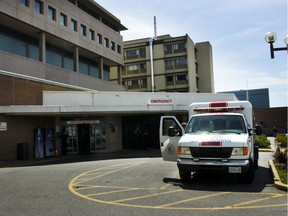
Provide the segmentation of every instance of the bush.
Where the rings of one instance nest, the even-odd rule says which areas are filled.
[[[277,142],[280,147],[283,148],[287,148],[287,139],[284,134],[278,134],[276,137]]]
[[[287,170],[287,147],[286,149],[282,149],[279,147],[278,147],[275,152],[273,156],[275,158],[275,162],[282,164],[284,164],[284,165],[286,168]]]
[[[262,134],[263,135],[256,135],[254,136],[254,140],[255,144],[259,146],[259,148],[270,148],[270,144],[271,146],[269,139],[268,141],[266,136]]]

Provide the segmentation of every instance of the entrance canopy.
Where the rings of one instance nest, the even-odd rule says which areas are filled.
[[[105,92],[83,91],[43,91],[43,105],[31,106],[0,106],[0,113],[7,114],[21,115],[54,114],[79,114],[84,113],[88,114],[118,113],[118,114],[125,113],[149,113],[153,112],[155,113],[184,112],[188,112],[188,108],[191,103],[196,102],[223,101],[227,101],[238,100],[234,94],[230,93],[184,93],[146,92],[142,93],[138,92]]]

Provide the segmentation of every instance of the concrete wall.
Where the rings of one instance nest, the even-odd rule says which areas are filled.
[[[40,127],[41,128],[55,128],[55,117],[35,116],[8,116],[0,114],[0,122],[7,122],[7,131],[0,131],[0,160],[13,160],[17,159],[17,143],[28,143],[28,153],[29,159],[34,158],[34,128]]]
[[[95,90],[110,91],[125,91],[125,88],[123,86],[111,83],[108,81],[97,79],[83,74],[70,71],[64,69],[26,58],[19,56],[3,52],[0,51],[0,69],[5,71],[12,72],[39,78],[67,84]],[[12,61],[16,64],[11,64]]]

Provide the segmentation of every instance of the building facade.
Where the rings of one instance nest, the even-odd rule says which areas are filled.
[[[117,18],[93,1],[87,0],[1,0],[0,5],[0,67],[3,75],[4,71],[67,84],[97,90],[114,90],[122,91],[125,89],[118,85],[112,85],[109,81],[110,67],[114,66],[117,68],[123,64],[123,39],[119,32],[126,29]]]
[[[124,64],[123,55],[123,39],[120,32],[127,29],[117,18],[94,1],[88,0],[0,0],[0,104],[1,108],[0,117],[0,160],[9,160],[18,158],[17,151],[18,144],[26,144],[24,150],[22,145],[22,157],[29,158],[50,156],[54,154],[67,154],[76,152],[75,147],[76,140],[75,135],[80,134],[94,134],[94,145],[90,144],[88,140],[89,136],[81,136],[77,149],[78,153],[101,151],[112,151],[121,147],[115,147],[106,146],[104,139],[108,118],[107,116],[98,114],[88,116],[84,113],[72,113],[64,115],[41,111],[43,107],[43,92],[48,91],[116,91],[120,92],[125,90],[122,85],[109,83],[110,67],[120,68]],[[36,140],[41,141],[47,148],[42,155],[35,154]],[[17,112],[13,114],[5,111],[11,107],[18,107],[21,106],[25,111]],[[89,124],[77,125],[79,119],[90,120]],[[31,113],[32,106],[37,106],[40,110]],[[65,134],[73,134],[74,138],[69,137],[63,138]],[[53,139],[53,146],[48,147],[48,143]],[[113,122],[118,124],[119,120],[116,116]],[[47,135],[47,131],[53,132],[53,136]],[[107,140],[111,141],[109,134],[106,134]],[[96,131],[99,136],[95,137]],[[38,134],[42,135],[34,138]]]
[[[122,85],[125,86],[128,91],[138,91],[143,92],[150,91],[181,92],[214,93],[213,61],[212,60],[212,45],[208,42],[194,43],[188,35],[177,37],[172,37],[169,35],[162,35],[164,36],[159,36],[150,44],[151,38],[147,38],[129,41],[124,41],[124,66],[122,72],[122,77],[119,78],[119,73],[117,73],[117,68],[112,69],[113,73],[111,73],[110,80],[116,83],[120,80],[122,80]]]
[[[253,108],[270,108],[269,90],[268,88],[265,88],[261,89],[255,89],[241,90],[233,91],[221,92],[224,93],[234,93],[239,100],[247,100],[252,104]]]
[[[161,115],[180,115],[182,121],[187,121],[187,110],[190,103],[198,101],[235,100],[234,94],[208,94],[152,92],[146,93],[125,92],[125,87],[120,84],[129,82],[122,78],[124,62],[134,51],[125,51],[121,31],[126,29],[117,18],[92,0],[0,0],[0,160],[7,160],[41,158],[50,157],[57,155],[111,152],[127,148],[149,147],[159,145],[158,137],[159,119]],[[153,42],[154,51],[155,81],[157,90],[166,91],[201,92],[213,92],[212,84],[206,89],[197,84],[203,78],[212,83],[212,77],[206,77],[197,69],[205,66],[197,66],[197,61],[202,62],[200,57],[196,58],[195,53],[194,44],[188,36],[176,38],[166,37]],[[165,50],[171,61],[162,59]],[[149,70],[146,75],[147,79],[147,91],[149,91]],[[108,81],[112,74],[118,76],[112,82]],[[194,65],[194,72],[187,71],[190,65]],[[191,75],[194,84],[187,81]],[[149,61],[143,61],[147,63],[145,67],[149,68]],[[158,81],[169,81],[167,85]],[[202,44],[209,50],[209,44]],[[201,56],[201,48],[196,54]],[[194,52],[182,50],[188,48]],[[162,72],[157,68],[163,68]],[[205,54],[202,60],[205,61]]]

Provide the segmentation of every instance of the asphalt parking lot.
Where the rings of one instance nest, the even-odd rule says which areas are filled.
[[[89,159],[85,161],[75,158],[69,161],[40,163],[32,165],[0,168],[0,185],[1,189],[0,200],[1,215],[158,215],[259,215],[287,215],[287,193],[276,189],[273,185],[273,179],[267,161],[272,153],[261,153],[259,167],[255,181],[250,185],[241,184],[236,176],[226,175],[218,173],[206,173],[196,176],[188,183],[183,184],[179,179],[177,167],[173,162],[165,162],[159,157],[155,157],[151,154],[145,156],[136,151],[137,157],[133,157],[133,152],[126,158],[114,158],[102,158],[98,160]]]

